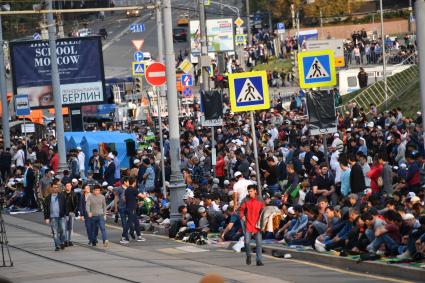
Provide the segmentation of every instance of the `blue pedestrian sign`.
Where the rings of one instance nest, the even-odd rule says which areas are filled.
[[[285,26],[284,22],[281,22],[277,24],[277,29],[279,34],[281,34],[285,33]]]
[[[144,76],[145,74],[145,64],[140,62],[132,62],[132,75],[135,76]]]
[[[182,92],[183,94],[186,98],[190,98],[191,97],[193,92],[192,93],[192,88],[188,86],[187,86],[185,87],[184,88]]]
[[[139,62],[143,61],[144,57],[144,56],[143,52],[139,51],[138,51],[134,53],[134,61]]]
[[[145,30],[145,25],[142,23],[138,24],[131,24],[129,28],[130,28],[130,31],[134,33],[139,32],[144,32]]]
[[[182,74],[181,79],[182,86],[193,86],[193,80],[191,75],[187,74]]]
[[[41,35],[40,34],[36,32],[36,33],[33,34],[33,39],[36,40],[41,40]]]
[[[336,85],[336,74],[334,54],[334,50],[322,50],[316,51],[302,52],[298,54],[299,74],[300,80],[300,87],[304,89],[311,88],[316,88],[321,87],[332,86]]]
[[[229,86],[231,106],[231,111],[234,112],[250,111],[255,110],[270,109],[270,104],[267,80],[267,73],[264,71],[257,71],[253,72],[249,72],[229,74]]]
[[[30,109],[29,100],[29,96],[25,94],[21,95],[16,95],[15,98],[15,112],[17,116],[26,116],[30,115]]]

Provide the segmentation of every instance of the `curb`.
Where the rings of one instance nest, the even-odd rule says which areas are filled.
[[[299,251],[282,247],[277,247],[269,245],[263,245],[263,252],[271,256],[273,252],[290,253],[293,259],[301,260],[333,267],[354,272],[363,273],[407,280],[419,282],[423,282],[425,275],[425,270],[421,270],[421,269],[393,264],[386,264],[379,262],[370,261],[358,263],[356,261],[349,258],[336,256],[309,251]],[[255,243],[250,245],[255,247]]]

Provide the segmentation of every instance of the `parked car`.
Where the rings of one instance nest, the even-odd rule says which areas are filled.
[[[102,37],[102,38],[106,40],[108,36],[108,33],[106,29],[105,28],[101,28],[100,30],[99,28],[99,32],[98,35]]]
[[[173,31],[173,39],[175,42],[178,41],[186,42],[187,40],[187,30],[184,28],[174,28]]]

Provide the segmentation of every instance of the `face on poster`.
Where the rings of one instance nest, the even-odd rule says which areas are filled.
[[[103,58],[100,39],[97,37],[86,37],[84,38],[73,38],[61,39],[57,41],[56,53],[60,79],[60,94],[63,105],[74,105],[104,103],[104,75]],[[28,41],[24,42],[11,43],[11,54],[14,94],[28,94],[31,109],[44,108],[48,108],[53,106],[53,92],[51,80],[51,72],[50,49],[48,41]]]

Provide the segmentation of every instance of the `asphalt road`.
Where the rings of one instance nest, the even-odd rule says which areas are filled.
[[[145,234],[146,242],[132,242],[120,251],[113,254],[115,256],[132,254],[131,260],[136,260],[141,263],[163,265],[168,268],[173,264],[173,266],[180,266],[179,272],[175,272],[174,278],[177,283],[188,276],[187,282],[198,282],[192,274],[200,275],[211,272],[221,273],[224,277],[236,279],[234,275],[242,271],[241,276],[237,282],[252,282],[246,278],[258,277],[258,281],[271,282],[277,280],[281,282],[325,282],[329,283],[338,282],[400,282],[399,280],[365,274],[358,274],[326,266],[291,259],[287,260],[274,258],[269,256],[264,257],[265,266],[261,267],[245,265],[243,254],[218,248],[211,248],[204,246],[196,246],[175,241],[159,235]],[[43,251],[52,258],[58,255],[48,250],[53,248],[53,244],[49,244],[50,227],[42,225],[42,217],[41,213],[6,217],[6,227],[16,235],[20,228],[26,235],[32,228],[36,234],[30,238],[39,238],[42,232],[45,239],[43,246],[33,246],[34,251]],[[108,224],[107,228],[108,238],[118,248],[121,235],[121,230],[119,226]],[[73,256],[82,257],[82,252],[87,253],[89,247],[85,246],[85,236],[79,238],[81,243],[78,247],[80,251]],[[81,221],[76,221],[75,230],[77,234],[85,235],[85,229]],[[164,274],[158,273],[156,282],[167,282],[169,274],[164,270]],[[19,248],[30,248],[30,243],[14,244]],[[75,282],[72,278],[66,278],[66,273],[60,282]],[[22,227],[20,220],[26,220],[31,222],[25,222],[27,227]],[[42,263],[46,262],[50,259],[40,259]],[[129,277],[133,269],[128,269]],[[152,282],[149,280],[141,280],[141,282]],[[14,240],[9,237],[11,244]],[[121,265],[121,270],[126,268]],[[12,252],[18,252],[14,248]],[[68,255],[67,259],[71,260]]]

